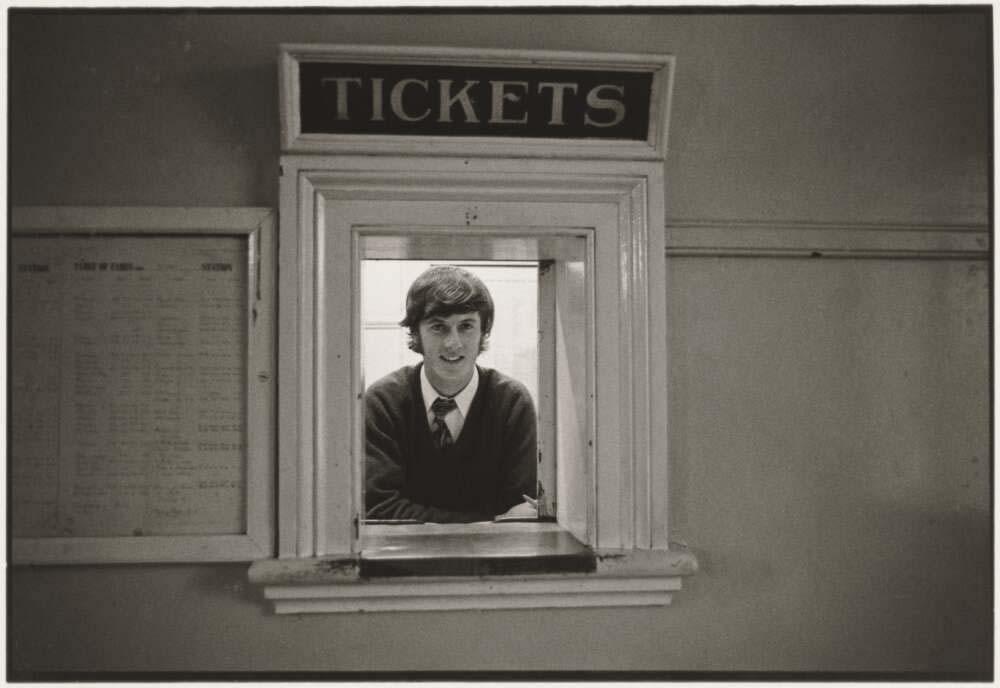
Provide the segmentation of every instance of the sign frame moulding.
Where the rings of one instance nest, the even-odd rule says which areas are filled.
[[[279,73],[282,153],[350,153],[655,160],[665,158],[675,57],[668,55],[496,50],[309,44],[280,45]]]

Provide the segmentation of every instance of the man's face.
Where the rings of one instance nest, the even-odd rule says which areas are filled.
[[[433,316],[420,321],[418,331],[423,352],[423,358],[428,379],[438,392],[450,396],[458,393],[471,379],[475,361],[479,353],[482,334],[479,312],[457,313],[450,316]]]

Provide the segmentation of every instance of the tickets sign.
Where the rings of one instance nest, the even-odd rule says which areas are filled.
[[[463,66],[315,61],[301,61],[297,75],[301,134],[347,134],[462,137],[501,137],[645,141],[648,135],[653,77],[652,72],[602,69],[559,69],[520,67]]]

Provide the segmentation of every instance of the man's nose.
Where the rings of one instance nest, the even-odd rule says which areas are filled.
[[[444,345],[449,349],[456,349],[460,346],[461,342],[456,331],[452,330],[446,334],[444,341]]]

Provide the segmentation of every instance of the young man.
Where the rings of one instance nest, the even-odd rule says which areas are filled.
[[[498,516],[535,518],[536,474],[536,416],[532,401],[524,385],[492,369],[476,366],[476,358],[486,348],[494,317],[493,301],[485,285],[474,274],[452,265],[425,270],[414,282],[407,293],[405,318],[399,324],[409,329],[409,348],[423,356],[422,363],[401,368],[372,384],[365,393],[366,457],[366,510],[368,519],[408,519],[437,522],[466,522],[492,520]]]

